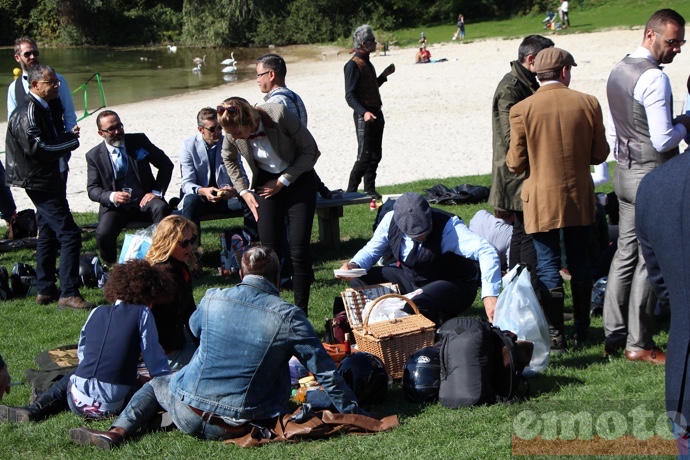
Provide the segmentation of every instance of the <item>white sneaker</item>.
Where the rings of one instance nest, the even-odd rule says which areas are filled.
[[[452,39],[453,41],[457,40],[457,37],[453,37]]]

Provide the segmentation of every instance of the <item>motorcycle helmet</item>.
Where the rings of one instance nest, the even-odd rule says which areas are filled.
[[[360,405],[370,405],[377,404],[385,400],[389,378],[382,361],[377,357],[371,354],[363,352],[358,352],[345,357],[338,366],[337,371],[342,377],[346,383],[355,394]]]
[[[592,290],[591,301],[591,308],[590,312],[591,316],[601,316],[603,312],[603,306],[607,282],[607,277],[602,277],[594,283]]]
[[[19,262],[16,262],[12,269],[10,280],[13,293],[16,296],[31,296],[37,294],[37,276],[34,268],[27,264]]]
[[[409,401],[415,403],[419,403],[432,402],[438,398],[440,383],[440,348],[436,346],[431,346],[420,349],[409,357],[404,368],[403,379],[403,392]]]

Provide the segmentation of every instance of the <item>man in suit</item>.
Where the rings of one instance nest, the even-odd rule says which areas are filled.
[[[249,233],[253,240],[258,240],[257,224],[249,208],[237,199],[238,194],[233,186],[221,156],[222,146],[222,129],[217,120],[217,111],[209,106],[200,110],[197,116],[197,134],[185,140],[179,155],[179,159],[182,181],[182,215],[196,224],[199,229],[201,216],[209,214],[217,214],[232,213],[243,209],[245,218],[244,222],[245,230]]]
[[[107,264],[115,263],[117,254],[116,241],[119,234],[130,220],[148,220],[157,223],[171,213],[171,207],[162,199],[172,177],[173,163],[164,152],[151,143],[143,133],[125,134],[124,127],[117,113],[107,110],[99,113],[96,121],[99,135],[104,139],[103,143],[91,149],[86,155],[88,171],[87,184],[88,197],[93,201],[100,203],[99,218],[96,234],[97,244],[102,258]],[[157,177],[153,176],[151,165],[158,169]]]
[[[95,306],[84,300],[79,291],[79,262],[81,246],[81,233],[72,216],[66,196],[66,173],[60,168],[60,159],[69,154],[79,146],[78,129],[67,132],[56,127],[50,114],[49,101],[57,97],[60,82],[52,67],[38,64],[29,69],[30,92],[13,113],[8,124],[6,139],[7,184],[23,188],[35,206],[39,236],[36,251],[38,295],[35,302],[45,305],[57,300],[59,308],[89,309]],[[55,265],[59,249],[60,253],[59,275],[60,281],[60,291],[56,286]]]
[[[587,249],[589,227],[595,220],[595,204],[594,189],[590,174],[590,165],[603,163],[609,154],[600,104],[595,97],[569,89],[572,67],[577,65],[572,55],[563,49],[547,48],[537,54],[535,68],[541,85],[535,94],[513,106],[510,112],[510,145],[506,161],[511,172],[519,174],[529,170],[520,195],[524,203],[525,231],[532,236],[537,255],[537,270],[542,303],[550,328],[552,352],[563,352],[567,346],[564,334],[564,298],[563,281],[559,272],[561,265],[560,233],[563,232],[568,268],[571,272],[575,329],[573,336],[577,343],[588,339],[592,281]]]
[[[687,377],[690,366],[690,266],[686,262],[690,256],[685,254],[687,245],[681,243],[690,239],[690,214],[684,211],[690,202],[690,155],[684,154],[675,157],[647,174],[641,181],[637,191],[637,200],[635,204],[635,223],[637,236],[645,262],[649,280],[653,289],[661,300],[670,301],[671,317],[668,346],[665,363],[666,373],[666,388],[665,392],[667,413],[675,425],[674,430],[677,436],[680,458],[688,458],[688,421],[690,417],[690,404],[688,400],[690,393],[690,381]]]
[[[670,64],[685,42],[685,19],[673,10],[663,9],[654,13],[647,22],[641,45],[617,64],[612,71],[607,82],[607,95],[613,123],[610,131],[615,139],[614,150],[617,162],[613,185],[619,204],[619,230],[618,247],[610,266],[604,303],[603,317],[605,337],[604,355],[617,354],[625,348],[626,359],[661,364],[665,362],[664,353],[656,347],[653,337],[653,311],[656,303],[647,278],[643,257],[635,233],[635,207],[639,183],[647,173],[679,153],[678,146],[688,132],[690,118],[684,116],[673,119],[673,102],[670,82],[660,65]]]

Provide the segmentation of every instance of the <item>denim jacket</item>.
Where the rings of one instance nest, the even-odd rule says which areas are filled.
[[[190,319],[191,332],[200,339],[200,344],[189,364],[171,378],[170,389],[172,394],[181,401],[202,411],[238,420],[261,420],[287,413],[291,389],[288,362],[293,355],[314,374],[318,382],[324,387],[337,410],[343,413],[357,413],[356,397],[338,374],[334,362],[326,352],[304,313],[297,307],[281,299],[275,286],[263,277],[248,274],[236,287],[228,289],[209,289]]]

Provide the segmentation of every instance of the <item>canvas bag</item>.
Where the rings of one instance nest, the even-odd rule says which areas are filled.
[[[500,329],[514,332],[519,340],[526,340],[534,343],[534,352],[529,365],[525,367],[524,374],[530,376],[543,371],[549,365],[550,341],[547,322],[532,286],[529,272],[524,265],[520,264],[511,269],[503,278],[503,290],[499,296],[492,324]]]

